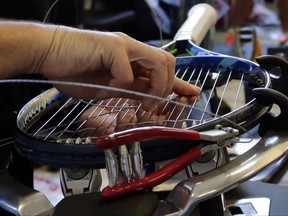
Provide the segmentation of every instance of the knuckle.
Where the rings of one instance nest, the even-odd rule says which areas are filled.
[[[159,53],[158,51],[158,55],[157,60],[160,64],[170,67],[175,67],[176,63],[176,58],[171,54],[166,51],[162,50],[161,49]]]
[[[111,40],[112,40],[114,45],[118,47],[116,48],[120,47],[120,48],[125,46],[124,38],[128,36],[127,35],[123,33],[119,32],[116,32],[111,35]]]
[[[176,65],[176,59],[173,55],[169,54],[169,65],[173,66],[174,68]]]
[[[163,65],[167,65],[168,62],[166,56],[164,54],[160,53],[159,52],[157,59],[158,62]]]

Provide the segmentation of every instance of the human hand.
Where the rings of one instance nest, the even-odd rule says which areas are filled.
[[[165,97],[173,91],[178,95],[187,96],[198,95],[200,89],[175,77],[175,58],[167,52],[158,48],[152,47],[138,41],[122,33],[103,32],[77,29],[68,27],[36,23],[32,22],[0,21],[0,29],[2,33],[0,36],[0,48],[1,46],[0,59],[1,64],[0,71],[0,78],[6,78],[25,73],[40,73],[50,80],[59,81],[66,81],[91,84],[95,84],[121,88],[144,93],[155,96],[161,97]],[[150,97],[135,97],[135,95],[129,95],[114,91],[105,91],[98,88],[71,87],[58,85],[57,87],[60,91],[68,96],[85,99],[102,99],[114,97],[131,97],[134,99],[141,99],[143,104],[143,108],[147,110],[155,105],[156,101]]]
[[[158,48],[152,47],[138,41],[122,33],[117,33],[81,30],[65,27],[59,27],[55,31],[54,38],[48,53],[41,65],[40,70],[48,79],[65,81],[69,81],[102,85],[121,88],[153,95],[161,97],[165,97],[173,91],[180,95],[198,95],[199,89],[175,77],[175,58],[167,52]],[[68,87],[58,86],[59,90],[63,93],[74,97],[86,99],[90,98],[103,99],[113,97],[124,97],[123,93],[80,87]],[[141,98],[143,103],[143,108],[147,110],[155,105],[155,100],[148,98]]]

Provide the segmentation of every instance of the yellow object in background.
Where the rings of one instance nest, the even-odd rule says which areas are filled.
[[[262,49],[260,40],[256,39],[256,46],[255,55],[253,61],[255,61],[255,58],[262,55]]]

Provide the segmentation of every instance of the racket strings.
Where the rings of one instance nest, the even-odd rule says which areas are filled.
[[[205,114],[207,110],[208,112],[208,109],[210,106],[211,105],[210,102],[215,95],[216,85],[217,81],[219,77],[219,74],[216,78],[214,83],[212,87],[209,92],[207,100],[208,103],[206,103],[205,107],[200,119],[202,123],[203,122],[205,118],[206,121]],[[209,72],[209,70],[206,74],[208,75],[206,77],[205,75],[205,80],[202,85],[204,86],[206,82],[209,79],[207,79]],[[216,113],[215,113],[216,115],[218,114]],[[210,109],[209,111],[211,111]]]
[[[243,81],[244,75],[243,73],[239,82],[241,83],[238,85],[237,93],[234,101],[233,109],[235,110],[237,107],[237,102],[240,100],[238,100],[240,96],[240,92],[241,92],[243,85]]]
[[[204,101],[205,107],[199,106],[199,104],[202,100],[192,102],[192,104],[182,100],[181,101],[177,95],[173,94],[168,98],[158,98],[159,104],[150,112],[146,112],[141,109],[141,103],[138,101],[123,99],[112,99],[100,101],[91,100],[91,101],[76,100],[70,98],[51,115],[48,120],[44,121],[32,136],[42,136],[46,133],[45,140],[53,140],[55,136],[59,140],[62,135],[64,139],[68,137],[72,139],[84,136],[84,138],[94,130],[93,138],[102,133],[108,133],[137,127],[159,125],[167,127],[174,127],[186,129],[193,129],[194,126],[210,120],[202,117],[204,112],[210,118],[223,118],[224,121],[230,121],[214,113],[208,109],[209,100]],[[206,75],[210,73],[203,67],[198,70],[195,66],[177,69],[177,74],[185,73],[181,75],[182,78],[189,75],[188,81],[199,86],[202,92],[208,91],[210,94],[208,98],[212,98],[212,92],[216,90],[218,77],[213,79],[213,89],[206,90],[206,84],[210,78]],[[98,123],[97,127],[89,127],[86,122],[91,121]],[[35,80],[11,80],[10,82],[36,82]],[[57,84],[68,85],[80,85],[77,83],[69,83],[57,82]],[[84,112],[89,109],[89,114],[84,118],[80,119]],[[41,106],[46,108],[47,104],[40,100]],[[201,118],[195,118],[195,114],[201,113]],[[235,128],[241,128],[242,127],[234,123]],[[217,73],[213,72],[213,76],[216,77]],[[221,101],[225,99],[225,94],[221,99]],[[228,87],[226,87],[225,93],[228,91]],[[9,82],[9,80],[1,81],[2,82]],[[43,84],[43,80],[38,81]],[[226,83],[231,83],[228,79]],[[54,125],[54,121],[59,123]],[[89,84],[84,86],[91,87]],[[96,86],[96,88],[101,88],[102,87]],[[108,121],[108,125],[104,124]],[[218,73],[218,76],[222,75]],[[28,131],[26,132],[32,134]]]
[[[232,72],[231,70],[229,73],[229,75],[226,82],[224,86],[223,92],[222,93],[220,97],[218,94],[219,99],[219,103],[216,109],[216,110],[215,114],[218,115],[221,108],[221,104],[223,103],[225,96],[227,92],[228,83],[229,83]],[[235,101],[236,103],[237,98]],[[235,107],[234,108],[235,110]]]
[[[61,132],[58,136],[58,138],[65,132],[70,128],[70,126],[74,124],[76,120],[78,120],[79,117],[88,106],[88,104],[86,104],[82,110],[78,112],[78,114],[73,118],[72,119],[66,126],[63,130],[63,132]],[[70,113],[68,113],[66,117],[64,117],[62,121],[59,124],[60,127],[63,121],[64,122],[66,119],[67,118],[71,115],[69,114],[72,113],[74,110],[75,109],[79,106],[80,106],[81,102],[80,100],[75,107],[70,111]]]
[[[37,136],[37,133],[38,135],[40,131],[44,131],[43,130],[46,125],[48,125],[49,121],[50,123],[52,119],[60,113],[61,113],[61,111],[65,109],[65,108],[72,100],[72,98],[69,98],[65,103],[64,105],[63,105],[53,114],[52,115],[48,120],[41,125],[40,126],[38,130],[33,134],[33,136]],[[52,128],[57,128],[55,127],[59,126],[59,124],[56,126]],[[31,109],[30,112],[33,112],[33,109]],[[56,129],[51,130],[53,131]],[[29,113],[28,115],[30,115]]]
[[[165,127],[168,126],[168,123],[172,123],[173,122],[168,120],[172,118],[174,118],[173,117],[173,113],[177,112],[178,113],[176,117],[175,117],[174,123],[172,126],[173,128],[178,127],[176,126],[180,124],[178,123],[182,123],[182,127],[180,128],[186,128],[187,126],[186,121],[189,119],[185,117],[185,107],[181,107],[183,108],[179,109],[176,111],[176,105],[171,111],[168,117],[166,122],[163,126]],[[193,76],[195,71],[192,71],[192,72],[187,82],[191,83],[193,81],[191,80]],[[183,72],[183,76],[179,78],[183,80],[189,68],[188,66],[187,69]],[[172,93],[171,97],[170,95],[170,100],[172,100],[176,98],[177,97],[175,93]],[[184,103],[188,104],[188,102],[187,98],[184,98],[184,102],[180,97],[181,102]],[[176,71],[176,75],[177,77],[180,72],[180,69]],[[164,110],[168,107],[168,103],[166,103],[165,107],[162,109]],[[192,104],[192,107],[194,107],[196,102],[195,100]]]
[[[106,101],[85,101],[81,100],[77,102],[73,99],[68,99],[66,103],[45,122],[39,128],[32,136],[37,136],[40,132],[44,134],[48,131],[50,131],[45,138],[47,140],[55,134],[59,137],[66,132],[73,135],[73,131],[75,136],[79,132],[83,135],[86,129],[90,134],[93,129],[97,134],[97,130],[103,133],[108,133],[112,131],[108,128],[114,128],[118,119],[118,128],[131,128],[145,126],[161,125],[167,127],[174,127],[188,129],[192,129],[196,126],[203,123],[208,122],[210,118],[222,118],[223,120],[233,124],[233,123],[223,117],[218,113],[221,108],[221,104],[225,103],[226,92],[231,93],[228,84],[231,83],[229,75],[223,93],[218,104],[218,108],[211,110],[209,105],[215,91],[219,92],[217,85],[218,78],[221,74],[209,71],[209,67],[202,66],[200,69],[196,67],[190,67],[180,68],[176,71],[177,75],[182,73],[181,78],[186,79],[190,82],[200,87],[202,93],[209,92],[208,96],[204,102],[204,106],[200,105],[202,98],[191,103],[185,103],[177,101],[177,95],[173,94],[168,98],[158,98],[160,106],[156,107],[149,113],[141,111],[141,103],[133,101],[122,102],[125,99],[118,99],[118,102],[103,103]],[[45,83],[49,83],[61,85],[67,85],[84,86],[88,88],[100,88],[107,89],[103,86],[91,85],[87,84],[66,82],[54,82],[39,80],[40,84]],[[70,107],[75,103],[74,107],[85,107],[75,116],[71,122],[63,121],[74,112],[67,113],[65,110],[69,107],[73,110],[75,109]],[[80,113],[83,113],[88,107],[93,107],[98,112],[92,111],[86,119],[79,120]],[[90,120],[96,121],[101,116],[103,121],[96,127],[90,127],[84,124]],[[10,82],[30,82],[34,83],[39,82],[36,80],[2,80],[3,83]],[[49,122],[53,122],[54,118],[58,118],[65,113],[64,118],[56,125],[49,125]],[[212,80],[214,83],[211,88],[207,90],[206,83],[211,82],[211,73],[214,76]],[[47,105],[42,101],[37,110],[46,109]],[[243,81],[241,81],[237,95],[234,98],[236,104]],[[108,126],[103,124],[108,121],[110,115],[114,115],[113,119]],[[174,107],[168,113],[163,113],[170,105]],[[77,125],[76,129],[70,130],[69,127]],[[234,126],[243,129],[238,125],[234,123]],[[143,96],[141,94],[134,92],[136,95]],[[34,108],[29,112],[35,113]],[[201,118],[195,117],[200,114]],[[136,117],[138,122],[133,121]],[[128,121],[123,121],[127,117]],[[122,111],[122,117],[119,116]],[[233,109],[237,106],[234,104]],[[63,133],[58,131],[63,130]],[[132,93],[128,91],[129,95]],[[128,119],[128,113],[130,116]],[[151,97],[155,99],[152,95]]]
[[[213,80],[212,88],[206,89],[207,83],[211,82],[211,72],[203,67],[199,69],[190,67],[185,68],[181,68],[176,71],[177,75],[182,73],[181,79],[185,79],[194,84],[200,87],[201,92],[207,93],[203,104],[199,105],[203,99],[201,98],[197,101],[191,103],[180,98],[173,94],[168,98],[159,102],[160,106],[155,106],[151,113],[146,112],[141,109],[141,103],[132,100],[120,99],[110,99],[110,101],[97,101],[93,100],[88,102],[80,99],[76,104],[74,99],[68,99],[66,103],[45,122],[39,128],[34,134],[34,136],[39,135],[40,131],[44,133],[50,130],[45,139],[49,139],[50,136],[57,134],[58,138],[66,132],[72,134],[69,128],[76,125],[74,136],[79,132],[84,136],[85,128],[90,135],[93,127],[95,135],[99,132],[105,134],[110,133],[112,128],[119,130],[121,128],[126,129],[150,125],[151,126],[159,125],[167,127],[173,127],[190,129],[197,125],[204,123],[214,118],[221,118],[220,110],[223,103],[225,102],[226,94],[231,93],[231,89],[229,89],[231,71],[226,81],[223,92],[221,96],[216,109],[211,110],[211,101],[216,91],[218,92],[217,84],[218,78],[222,75],[218,72],[213,72]],[[242,84],[240,83],[237,94],[234,98],[235,100],[232,109],[236,107]],[[50,127],[49,124],[64,113],[64,117],[60,120],[58,124]],[[84,119],[79,120],[79,117],[89,108],[89,115]],[[87,122],[95,123],[97,121],[98,125],[88,126]],[[39,109],[45,109],[47,105],[44,102]],[[71,112],[62,111],[70,107]],[[70,106],[75,102],[74,109]],[[72,120],[66,121],[72,115]],[[77,110],[78,114],[75,115],[74,110]],[[85,107],[80,110],[76,107]],[[35,112],[32,108],[31,113]],[[59,132],[60,129],[64,132]],[[99,117],[101,120],[99,123]]]
[[[191,117],[193,112],[197,111],[197,114],[193,116],[198,116],[195,120],[193,123],[193,126],[198,125],[204,123],[210,119],[210,118],[214,118],[218,116],[218,112],[221,106],[222,99],[220,102],[216,111],[216,112],[211,110],[211,104],[210,102],[215,95],[217,82],[219,77],[220,77],[220,70],[215,72],[214,75],[216,77],[212,86],[207,90],[205,90],[205,88],[208,82],[211,82],[211,79],[209,77],[211,74],[210,68],[209,69],[205,66],[199,68],[198,70],[197,67],[192,68],[186,67],[188,68],[184,68],[184,72],[183,73],[182,78],[185,77],[186,78],[188,82],[193,83],[199,87],[202,94],[203,96],[205,93],[205,98],[201,98],[205,101],[200,108],[200,111],[195,107],[201,103],[196,103],[199,101],[194,101],[193,106],[192,104],[192,109],[189,110],[187,116]],[[227,84],[229,81],[229,79],[227,79]],[[196,77],[195,79],[195,75],[196,73]],[[196,121],[197,118],[198,121]]]

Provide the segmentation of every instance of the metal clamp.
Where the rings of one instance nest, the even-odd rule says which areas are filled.
[[[215,129],[210,130],[201,132],[199,132],[201,140],[216,142],[218,146],[222,146],[220,147],[226,146],[230,146],[234,143],[238,141],[239,139],[238,134],[239,136],[239,130],[235,129],[231,127],[222,127],[221,125],[217,125],[216,124]]]
[[[89,169],[82,169],[76,170],[64,168],[60,168],[60,179],[62,191],[65,197],[71,195],[87,193],[95,191],[100,191],[101,184],[102,182],[101,175],[99,170]]]

